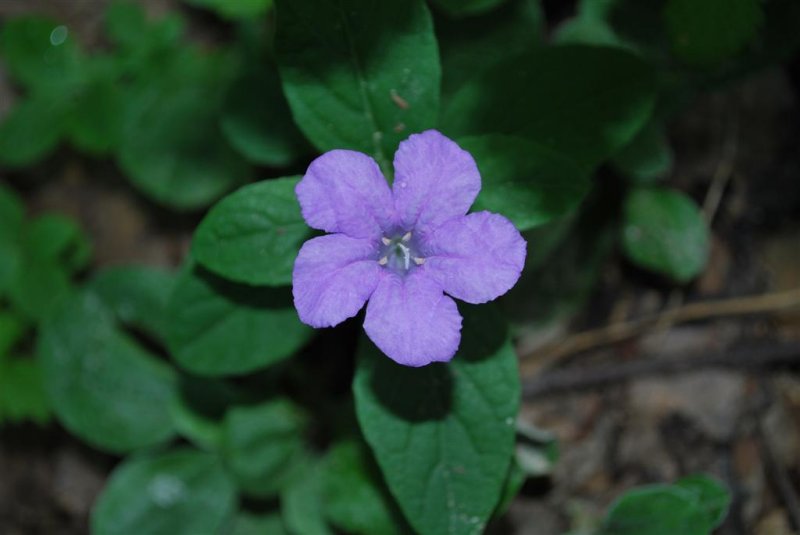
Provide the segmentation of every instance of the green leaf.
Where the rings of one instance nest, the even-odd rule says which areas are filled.
[[[60,266],[53,262],[39,262],[34,258],[26,254],[23,254],[10,281],[8,292],[8,297],[14,307],[30,319],[39,321],[45,318],[53,309],[58,301],[72,290],[67,272]]]
[[[701,212],[692,199],[676,191],[658,188],[647,189],[641,188],[630,192],[624,205],[623,251],[630,261],[642,268],[664,275],[682,283],[690,281],[702,272],[708,260],[710,243],[709,230]]]
[[[714,64],[733,56],[739,52],[753,40],[764,18],[759,0],[669,0],[664,10],[664,21],[669,33],[675,54],[688,63],[700,65]]]
[[[635,184],[651,184],[666,176],[670,172],[673,162],[672,150],[665,135],[663,125],[655,121],[651,121],[643,128],[629,144],[616,154],[612,162],[615,168]]]
[[[167,408],[175,393],[175,374],[170,368],[116,328],[111,312],[91,293],[82,293],[62,301],[43,325],[38,342],[38,349],[44,373],[45,386],[59,421],[70,431],[93,446],[109,452],[122,453],[164,442],[174,435],[174,428]]]
[[[333,535],[333,531],[328,526],[325,520],[323,508],[323,491],[322,468],[319,461],[313,460],[285,486],[280,497],[284,521],[289,532],[300,535]],[[352,496],[354,488],[348,488],[347,494]]]
[[[507,0],[433,0],[433,3],[451,16],[460,17],[480,14],[495,9]]]
[[[42,371],[40,365],[36,360],[15,358],[11,359],[3,359],[0,353],[0,425],[5,421],[15,423],[30,421],[43,425],[49,422],[51,415],[50,405],[43,386]]]
[[[514,458],[511,463],[504,484],[501,498],[493,514],[496,518],[504,515],[507,511],[513,501],[519,493],[526,480],[527,476],[526,472],[522,469],[518,461]]]
[[[171,319],[166,315],[168,300],[176,280],[176,274],[159,268],[140,266],[126,266],[103,269],[88,285],[88,289],[96,294],[104,304],[112,310],[117,320],[127,326],[139,328],[162,341],[166,339],[166,331]]]
[[[182,376],[180,380],[179,393],[174,399],[170,407],[170,411],[177,430],[180,434],[191,441],[201,449],[218,450],[222,442],[223,428],[223,420],[226,411],[230,405],[242,401],[242,395],[232,386],[219,380]]]
[[[356,535],[391,535],[411,531],[406,528],[398,510],[387,491],[376,466],[369,452],[361,443],[351,440],[345,440],[335,443],[328,452],[323,462],[323,500],[326,516],[332,524],[344,532]]]
[[[252,18],[266,13],[273,3],[273,0],[183,0],[186,2],[197,7],[207,8],[216,12],[219,16],[231,19]]]
[[[709,531],[720,525],[726,517],[731,501],[731,496],[727,489],[717,480],[706,475],[695,475],[683,478],[677,481],[675,485],[694,494],[694,499],[705,511],[707,516]]]
[[[118,155],[119,163],[134,185],[154,200],[179,210],[189,210],[204,207],[235,186],[246,181],[250,173],[249,167],[226,143],[219,128],[218,119],[228,76],[228,65],[223,55],[202,54],[194,49],[186,49],[170,63],[174,71],[162,74],[165,78],[152,81],[133,97],[127,115],[124,134]]]
[[[25,216],[25,207],[21,200],[13,190],[0,183],[0,297],[6,292],[11,281],[17,271],[20,260],[20,242]]]
[[[655,485],[637,488],[628,492],[615,502],[609,510],[600,535],[673,535],[677,533],[684,535],[709,535],[725,516],[730,499],[727,490],[714,480],[705,476],[694,476],[680,481],[673,485]]]
[[[70,110],[66,120],[66,131],[69,141],[79,150],[95,155],[102,156],[116,149],[120,142],[123,131],[123,114],[126,96],[119,86],[117,81],[107,77],[100,77],[87,83],[72,101]]]
[[[464,319],[460,349],[449,364],[437,363],[420,368],[398,366],[363,339],[354,384],[357,414],[361,428],[374,453],[389,486],[409,522],[420,534],[463,533],[481,533],[500,498],[514,447],[514,424],[519,405],[520,389],[516,357],[501,316],[491,306],[461,307]]]
[[[239,511],[233,518],[228,525],[221,530],[222,535],[287,535],[292,532],[286,530],[279,514],[256,514],[243,511]],[[296,535],[307,535],[304,532]]]
[[[301,177],[285,177],[248,185],[229,195],[212,208],[200,224],[193,239],[192,250],[195,259],[206,268],[227,279],[248,284],[277,286],[291,284],[293,264],[301,245],[309,236],[311,232],[302,217],[294,189]]]
[[[25,322],[15,314],[0,310],[0,363],[3,359],[22,337],[25,334],[26,328]]]
[[[52,152],[58,144],[64,131],[66,112],[66,103],[62,100],[34,96],[18,102],[0,124],[0,164],[12,167],[25,167],[37,162]]]
[[[287,400],[277,399],[259,405],[236,407],[229,410],[224,419],[221,449],[221,453],[238,485],[245,493],[262,498],[277,495],[283,487],[287,485],[301,458],[306,458],[303,449],[303,436],[306,425],[306,417],[297,407]]]
[[[466,81],[479,75],[500,61],[520,54],[541,45],[542,39],[544,17],[538,0],[514,0],[484,16],[454,19],[443,17],[436,20],[435,27],[440,49],[442,68],[442,101],[447,102],[454,93],[464,85]]]
[[[479,77],[468,82],[453,98],[446,110],[443,123],[448,134],[456,137],[497,133],[527,137],[542,146],[553,149],[580,164],[592,168],[628,143],[649,118],[653,106],[655,85],[653,69],[634,55],[618,49],[582,46],[543,47],[530,53],[501,62]],[[499,107],[488,103],[503,103]]]
[[[91,244],[81,228],[73,219],[63,215],[53,213],[40,216],[32,221],[26,230],[25,245],[26,253],[37,262],[52,262],[64,267],[70,273],[77,271],[86,267],[91,257]]]
[[[241,285],[220,279],[199,268],[186,271],[180,276],[168,306],[168,317],[172,319],[168,333],[168,344],[176,361],[186,370],[201,375],[214,376],[242,374],[271,365],[292,355],[309,339],[313,331],[299,321],[288,290]]]
[[[345,0],[334,2],[324,0],[292,1],[278,1],[276,46],[284,90],[297,124],[319,150],[352,149],[371,154],[385,170],[399,142],[410,134],[436,126],[439,106],[440,74],[437,46],[428,9],[422,0],[407,0],[400,2],[374,2],[370,0]]]
[[[221,124],[223,132],[232,146],[249,160],[255,163],[276,167],[285,167],[310,150],[309,146],[293,121],[277,72],[273,69],[259,65],[258,69],[244,74],[232,87],[227,97]]]
[[[93,509],[91,520],[91,533],[106,535],[156,534],[183,535],[212,534],[217,532],[234,509],[236,499],[234,486],[227,476],[218,458],[213,455],[189,449],[179,449],[162,453],[150,453],[127,459],[115,469]]]
[[[460,146],[472,154],[478,165],[482,180],[481,190],[472,211],[485,210],[501,213],[507,217],[521,230],[530,229],[573,211],[590,190],[589,174],[568,159],[549,149],[523,138],[503,135],[487,135],[478,137],[463,138],[458,140]]]
[[[0,32],[0,56],[9,75],[26,87],[39,91],[60,92],[68,88],[79,78],[78,69],[80,58],[79,51],[68,27],[46,17],[32,16],[22,16],[5,21]]]
[[[559,44],[577,44],[618,46],[623,43],[617,35],[608,20],[611,9],[620,2],[617,0],[581,0],[578,7],[578,14],[565,22],[558,27],[553,40]]]

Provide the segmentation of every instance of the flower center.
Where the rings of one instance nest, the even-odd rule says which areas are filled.
[[[413,267],[422,265],[425,260],[420,254],[416,243],[410,231],[404,234],[392,237],[381,237],[382,245],[378,259],[380,265],[401,273],[407,272]]]

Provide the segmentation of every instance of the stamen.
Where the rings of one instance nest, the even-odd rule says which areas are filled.
[[[413,259],[415,264],[418,266],[419,266],[425,263],[425,258],[419,257],[414,257]]]
[[[386,256],[383,257],[378,260],[379,265],[383,266],[387,265],[388,261],[388,257]]]
[[[408,232],[402,236],[401,240],[404,242],[408,242],[411,238],[412,237],[412,233],[410,231]]]
[[[411,258],[410,249],[401,243],[398,243],[397,246],[401,252],[403,257],[403,261],[405,269],[408,270],[410,266],[410,260]]]
[[[381,240],[384,245],[387,246],[391,244],[391,239],[390,239],[386,237],[382,237]]]

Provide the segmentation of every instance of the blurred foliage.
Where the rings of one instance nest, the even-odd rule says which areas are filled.
[[[702,272],[708,257],[709,228],[694,198],[666,186],[672,169],[669,122],[700,94],[791,58],[800,49],[800,4],[795,0],[579,0],[575,13],[552,29],[538,0],[398,1],[340,0],[184,0],[183,7],[154,18],[135,2],[111,2],[104,14],[102,45],[85,50],[72,27],[43,16],[27,15],[6,20],[0,30],[0,62],[18,95],[0,124],[0,165],[24,192],[26,173],[67,149],[100,161],[114,161],[131,186],[150,201],[199,221],[189,256],[177,273],[138,265],[90,270],[91,246],[75,222],[59,214],[30,215],[12,187],[0,186],[0,425],[29,420],[45,425],[52,413],[68,431],[96,449],[126,457],[118,465],[92,511],[92,531],[98,535],[144,533],[171,535],[319,534],[478,533],[505,510],[527,478],[548,475],[559,452],[552,435],[518,426],[519,376],[510,337],[511,325],[543,325],[573,315],[591,294],[609,257],[619,251],[633,267],[663,276],[662,284],[687,285]],[[397,144],[411,133],[437,127],[474,155],[484,181],[474,209],[501,212],[523,230],[530,247],[520,283],[495,307],[464,307],[464,341],[453,363],[401,370],[364,340],[357,347],[328,345],[296,317],[288,287],[297,250],[312,233],[303,222],[293,190],[299,174],[320,150],[347,149],[370,153],[387,172]],[[730,497],[719,484],[703,476],[630,491],[612,506],[599,534],[709,533],[722,520]],[[196,16],[224,30],[203,41],[190,30]],[[341,383],[353,379],[353,398],[343,398]]]

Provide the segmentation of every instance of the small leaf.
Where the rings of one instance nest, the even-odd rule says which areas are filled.
[[[107,535],[155,534],[183,535],[216,534],[234,509],[236,497],[234,487],[216,456],[189,449],[179,449],[162,453],[150,453],[127,459],[114,470],[105,488],[95,504],[91,519],[91,533]]]
[[[642,189],[633,190],[627,197],[624,208],[623,251],[632,262],[641,267],[669,277],[680,283],[688,282],[702,272],[706,265],[709,253],[709,229],[699,209],[692,199],[679,192],[665,189]]]
[[[70,431],[93,446],[109,452],[122,453],[164,442],[173,436],[175,431],[167,408],[175,393],[175,374],[170,368],[116,328],[111,312],[91,293],[82,293],[61,302],[43,325],[38,342],[38,350],[44,373],[45,386],[59,421]]]
[[[166,313],[168,300],[175,283],[176,277],[174,273],[157,268],[141,266],[125,266],[105,269],[96,275],[88,286],[89,290],[95,293],[105,305],[111,309],[118,320],[125,325],[139,328],[163,341],[166,337],[167,327],[171,320]]]
[[[10,283],[17,271],[20,260],[21,250],[21,238],[25,215],[25,207],[21,200],[13,190],[0,183],[0,297],[6,292]]]
[[[118,147],[123,133],[123,114],[126,96],[116,81],[109,76],[95,75],[95,79],[91,80],[74,97],[65,125],[68,139],[78,150],[100,156],[105,155]]]
[[[399,142],[410,134],[435,126],[439,107],[440,71],[436,41],[429,12],[423,0],[405,0],[401,2],[374,2],[370,0],[346,0],[339,2],[324,0],[297,1],[285,0],[277,2],[277,29],[276,46],[284,90],[297,124],[320,151],[346,148],[368,153],[385,169]]]
[[[59,92],[69,87],[78,80],[79,51],[68,27],[48,18],[36,16],[22,16],[5,21],[0,32],[0,56],[10,76],[28,88],[51,93],[55,90]]]
[[[701,65],[713,64],[729,58],[739,52],[752,41],[763,21],[763,15],[759,0],[669,0],[663,12],[666,26],[670,35],[674,52],[686,62]]]
[[[200,224],[194,236],[192,252],[196,260],[206,268],[225,278],[239,282],[257,285],[283,285],[291,283],[294,260],[304,240],[310,236],[310,230],[303,220],[294,189],[300,177],[287,177],[269,180],[246,186],[231,194],[214,206]]]
[[[58,144],[64,132],[66,116],[66,103],[62,100],[43,97],[31,97],[18,102],[0,124],[0,164],[11,167],[25,167],[37,162],[51,153]]]
[[[0,363],[3,359],[22,337],[25,334],[26,328],[25,322],[15,314],[0,310]]]
[[[222,55],[202,54],[194,49],[185,49],[165,66],[173,70],[150,82],[132,97],[126,116],[124,133],[118,154],[118,161],[135,186],[155,200],[176,209],[189,210],[206,206],[235,186],[246,181],[250,173],[249,167],[226,143],[218,126],[218,116],[229,75],[227,64]]]
[[[503,61],[463,86],[453,98],[445,111],[443,123],[448,134],[456,137],[494,133],[527,137],[542,146],[552,149],[591,169],[628,143],[649,118],[653,107],[655,86],[653,69],[633,54],[614,48],[579,46],[546,47]],[[503,106],[486,106],[487,102],[501,102]]]
[[[519,404],[520,388],[516,356],[501,318],[491,306],[463,307],[464,321],[460,350],[448,364],[435,363],[422,368],[403,368],[387,358],[364,339],[360,351],[354,385],[357,414],[361,428],[374,453],[389,486],[409,522],[422,535],[448,533],[481,533],[500,499],[514,448],[514,424]]]
[[[590,183],[588,174],[570,160],[549,149],[540,146],[523,138],[499,135],[489,135],[461,139],[457,142],[475,158],[481,174],[482,184],[481,190],[472,211],[485,210],[501,213],[507,217],[522,231],[544,224],[555,218],[563,216],[575,209],[589,191]]]
[[[247,73],[235,82],[228,94],[221,121],[222,130],[230,144],[246,158],[255,163],[276,167],[284,167],[295,161],[299,156],[309,152],[310,147],[294,123],[284,95],[277,72],[272,68],[265,68],[260,65],[258,69]]]
[[[233,407],[225,416],[222,435],[221,452],[239,486],[245,493],[262,498],[277,495],[283,487],[287,485],[303,454],[303,435],[306,424],[305,415],[295,406],[287,400],[278,399],[254,406]]]
[[[86,267],[91,257],[91,244],[81,228],[73,219],[59,214],[50,213],[42,215],[30,222],[25,235],[24,246],[27,254],[37,262],[52,262],[64,267],[70,273]]]
[[[31,359],[14,358],[10,359],[3,359],[0,353],[0,425],[5,421],[15,423],[30,421],[43,425],[49,422],[51,415],[51,409],[43,386],[42,371],[38,361]]]
[[[655,121],[651,121],[637,134],[635,138],[614,157],[613,162],[614,167],[636,184],[651,184],[666,176],[671,169],[673,161],[672,151],[667,139],[662,125]]]
[[[683,535],[709,535],[725,516],[730,499],[728,493],[719,483],[705,476],[694,476],[680,481],[673,485],[655,485],[637,488],[629,491],[614,503],[608,512],[600,535],[673,535],[679,533]]]
[[[318,460],[311,462],[286,485],[281,494],[281,505],[285,523],[290,533],[306,535],[333,535],[333,531],[328,526],[325,520],[323,508],[323,491],[322,469]],[[347,491],[347,495],[353,495],[354,490],[351,486]],[[367,503],[362,505],[368,507]]]
[[[168,316],[172,319],[168,333],[168,344],[175,359],[182,368],[199,375],[215,376],[243,374],[271,365],[292,355],[309,339],[313,331],[299,321],[288,290],[248,286],[225,281],[199,268],[188,269],[180,276],[168,306]]]
[[[370,454],[362,444],[354,441],[346,440],[337,443],[331,447],[324,460],[323,469],[323,500],[326,516],[330,522],[342,531],[356,535],[392,535],[410,530],[400,528],[403,523],[402,518],[398,518],[399,512],[385,488],[379,473]]]
[[[223,419],[228,408],[235,403],[242,401],[242,396],[233,386],[219,380],[182,376],[180,380],[179,392],[170,407],[170,411],[178,433],[191,441],[200,448],[214,451],[219,449],[222,442],[223,428]]]

